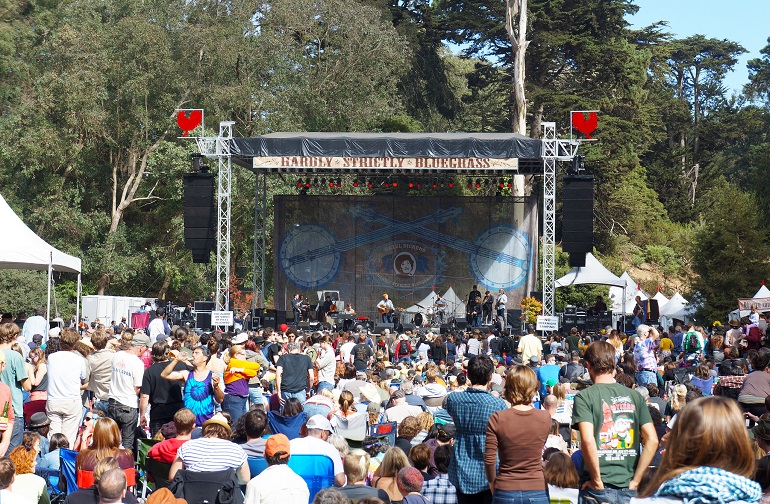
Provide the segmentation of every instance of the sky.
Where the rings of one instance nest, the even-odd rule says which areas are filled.
[[[677,38],[685,38],[691,35],[702,34],[708,38],[727,39],[738,43],[744,47],[748,52],[740,56],[733,72],[726,76],[725,83],[728,88],[738,93],[748,81],[748,72],[746,65],[748,60],[760,57],[760,50],[768,45],[770,34],[770,0],[733,0],[726,2],[722,0],[634,0],[639,9],[637,14],[626,18],[633,28],[640,28],[661,20],[669,22],[669,31]]]

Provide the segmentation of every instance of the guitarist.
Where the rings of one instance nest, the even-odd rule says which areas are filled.
[[[382,317],[383,323],[393,323],[393,316],[394,306],[391,300],[389,300],[387,292],[382,295],[383,299],[377,304],[377,308],[378,312]]]

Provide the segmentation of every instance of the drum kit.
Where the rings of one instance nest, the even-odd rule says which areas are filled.
[[[441,313],[446,313],[446,306],[442,305],[433,305],[425,307],[419,304],[415,304],[418,308],[417,313],[403,312],[401,316],[401,323],[411,323],[418,327],[438,327],[442,321]]]

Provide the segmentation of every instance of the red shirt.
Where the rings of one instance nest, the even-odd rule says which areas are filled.
[[[182,440],[175,438],[170,438],[172,439],[165,440],[152,446],[148,454],[148,456],[162,463],[172,463],[176,457],[177,452],[180,446],[189,440]]]

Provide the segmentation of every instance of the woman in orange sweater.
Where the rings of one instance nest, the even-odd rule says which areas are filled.
[[[260,368],[259,363],[247,361],[247,357],[244,346],[240,344],[236,344],[231,347],[228,354],[229,358],[227,364],[224,374],[225,394],[222,406],[223,411],[229,413],[234,424],[247,410],[249,390],[248,389],[248,381],[256,376]]]

